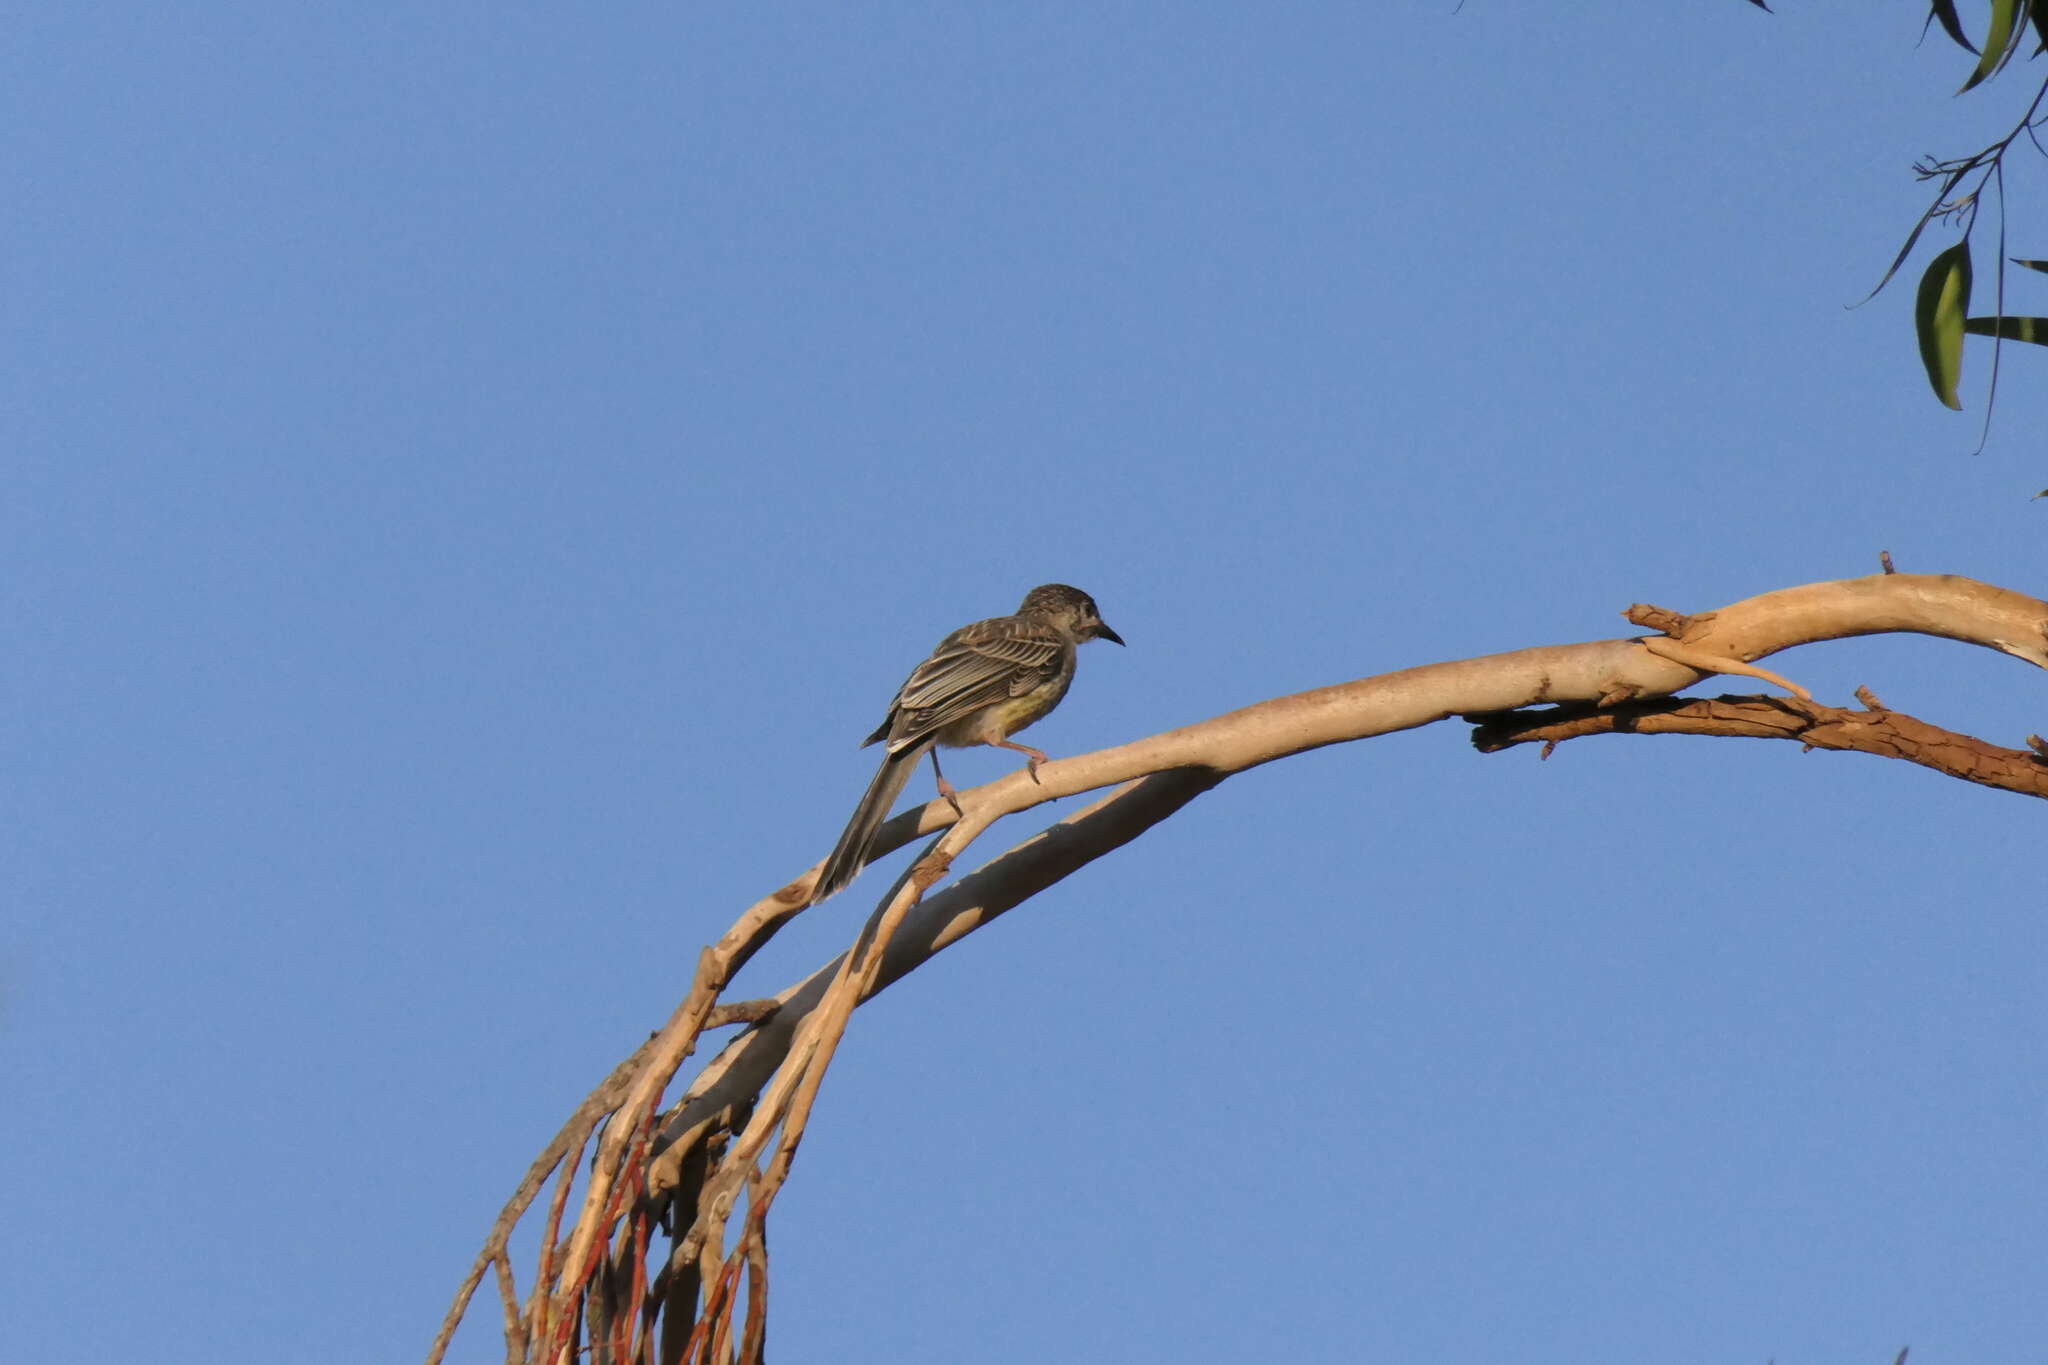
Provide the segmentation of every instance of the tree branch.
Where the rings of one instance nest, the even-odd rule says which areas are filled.
[[[1912,632],[1979,645],[2048,669],[2048,603],[1963,577],[1890,573],[1781,590],[1692,616],[1639,605],[1625,615],[1661,634],[1528,649],[1412,668],[1265,701],[1126,745],[1042,764],[1034,782],[1021,771],[961,795],[961,815],[940,800],[895,817],[875,837],[873,857],[930,833],[938,837],[890,889],[850,950],[764,1002],[718,1003],[731,976],[806,904],[817,867],[753,905],[701,956],[692,990],[668,1023],[592,1094],[520,1184],[460,1292],[428,1361],[438,1361],[484,1270],[501,1265],[501,1296],[515,1302],[503,1248],[552,1168],[569,1160],[551,1208],[564,1209],[575,1159],[603,1120],[597,1153],[583,1177],[582,1210],[560,1244],[551,1217],[526,1315],[506,1325],[511,1360],[562,1362],[608,1323],[630,1344],[634,1319],[658,1331],[661,1360],[758,1355],[766,1268],[763,1218],[791,1163],[824,1068],[853,1009],[960,938],[1154,826],[1234,773],[1309,750],[1464,716],[1481,720],[1475,743],[1488,750],[1595,733],[1698,733],[1783,738],[1907,759],[1959,778],[2036,796],[2048,793],[2048,759],[1956,735],[1866,702],[1866,711],[1842,711],[1797,698],[1661,699],[1718,672],[1757,673],[1753,661],[1802,644],[1886,632]],[[1113,790],[929,896],[976,840],[1003,816],[1102,787]],[[656,1121],[661,1096],[708,1026],[749,1020]],[[750,1211],[730,1252],[725,1245],[727,1217],[743,1191]],[[673,1242],[659,1275],[646,1273],[657,1223]],[[744,1276],[747,1317],[734,1318]]]
[[[1571,706],[1467,717],[1477,723],[1471,742],[1485,754],[1528,743],[1543,743],[1547,749],[1566,740],[1599,734],[1677,734],[1793,740],[1811,748],[1859,752],[1916,763],[1955,778],[2048,800],[2048,759],[2030,749],[2005,749],[1884,708],[1857,710],[1830,707],[1795,698],[1724,696],[1712,699],[1656,699],[1604,709]]]

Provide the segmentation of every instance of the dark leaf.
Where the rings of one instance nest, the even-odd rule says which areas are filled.
[[[2048,261],[2017,258],[2011,258],[2012,263],[2041,272],[2048,273]]]
[[[1913,230],[1878,284],[1862,302],[1867,302],[1885,287],[1896,274],[1912,251],[1927,223],[1935,217],[1935,209],[1930,208],[1921,218]]]
[[[1909,255],[1928,222],[1941,215],[1948,196],[1975,162],[1957,163],[1946,175],[1942,185],[1929,207],[1923,214],[1879,282],[1867,296],[1853,307],[1859,307],[1883,289],[1896,274]]]
[[[2048,318],[2033,316],[2017,316],[2007,315],[2002,317],[1982,316],[1965,319],[1964,330],[1971,334],[1998,337],[2048,346]]]
[[[1945,33],[1957,44],[1974,55],[1978,53],[1976,46],[1969,41],[1963,30],[1952,0],[1933,0],[1930,18],[1939,22]]]

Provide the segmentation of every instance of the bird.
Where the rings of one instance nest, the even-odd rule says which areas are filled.
[[[896,691],[883,722],[861,745],[885,744],[885,756],[815,882],[809,901],[813,906],[851,883],[865,864],[871,842],[919,759],[930,752],[940,794],[960,813],[957,794],[938,767],[936,746],[988,745],[1022,752],[1034,781],[1046,754],[1009,738],[1055,709],[1075,676],[1077,645],[1099,637],[1124,646],[1124,640],[1103,621],[1089,593],[1055,582],[1032,588],[1014,614],[974,622],[949,633]]]

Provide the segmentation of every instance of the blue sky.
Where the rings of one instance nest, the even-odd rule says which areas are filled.
[[[681,997],[698,946],[827,850],[872,768],[856,744],[933,640],[1051,578],[1088,588],[1131,648],[1091,647],[1073,695],[1030,739],[1058,755],[1118,743],[1274,694],[1439,659],[1624,633],[1629,602],[1693,609],[1899,562],[2041,592],[2043,357],[2013,349],[1990,447],[1975,457],[1986,354],[1971,351],[1959,416],[1926,392],[1909,329],[1911,278],[1854,312],[1924,203],[1908,162],[1983,146],[2017,117],[2033,67],[1954,100],[1969,63],[1906,7],[1576,6],[893,5],[18,8],[0,58],[7,143],[4,572],[9,712],[0,967],[9,1338],[24,1360],[414,1360],[502,1199],[568,1109]],[[1481,758],[1448,725],[1261,768],[935,962],[856,1017],[776,1215],[773,1346],[781,1359],[1849,1362],[2033,1360],[2048,1335],[2040,810],[1906,766],[1758,743],[1617,739]],[[2042,679],[2012,660],[1930,640],[1884,639],[1806,649],[1774,664],[1836,703],[1866,683],[1894,707],[2009,745],[2042,726]],[[770,991],[838,950],[881,874],[794,924],[741,983]],[[2014,168],[2014,255],[2048,256],[2036,160]],[[452,1358],[501,1358],[486,1304]],[[982,781],[1011,756],[966,754],[949,771]]]

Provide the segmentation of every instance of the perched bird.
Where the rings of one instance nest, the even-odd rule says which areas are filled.
[[[862,744],[885,743],[887,753],[819,876],[809,902],[814,905],[852,882],[864,865],[870,843],[919,759],[930,752],[940,793],[959,811],[956,792],[938,768],[935,746],[993,745],[1024,753],[1033,778],[1047,755],[1008,738],[1048,713],[1061,701],[1074,677],[1077,645],[1095,637],[1125,643],[1101,618],[1089,594],[1060,583],[1032,588],[1013,615],[974,622],[947,635],[896,692],[884,721]]]

